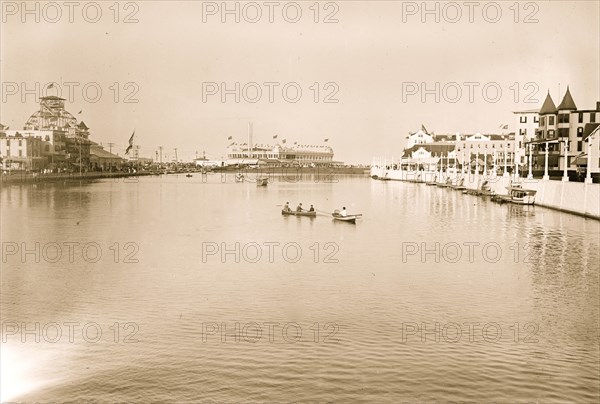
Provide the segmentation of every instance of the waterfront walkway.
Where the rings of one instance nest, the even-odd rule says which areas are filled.
[[[392,180],[421,183],[444,182],[449,178],[454,185],[458,180],[463,179],[463,184],[467,190],[478,190],[486,180],[492,191],[499,195],[506,195],[508,186],[514,183],[521,183],[524,188],[537,191],[535,201],[536,205],[542,206],[595,219],[600,221],[600,184],[589,182],[574,182],[563,180],[525,178],[513,175],[505,175],[499,176],[459,172],[453,173],[395,170],[373,167],[371,171],[371,176]]]

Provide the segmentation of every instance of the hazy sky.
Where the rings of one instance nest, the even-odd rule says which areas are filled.
[[[66,108],[90,127],[93,141],[115,143],[113,150],[122,153],[134,127],[142,156],[152,156],[161,144],[164,158],[171,159],[176,146],[180,158],[189,158],[205,150],[208,157],[221,157],[230,137],[245,142],[247,122],[253,121],[255,142],[269,143],[275,134],[291,143],[320,144],[328,137],[337,161],[370,162],[373,156],[400,156],[407,132],[419,129],[421,124],[436,132],[498,132],[500,124],[513,122],[512,111],[539,108],[548,90],[558,105],[568,83],[578,108],[593,108],[599,97],[599,1],[475,2],[427,2],[427,7],[440,12],[422,16],[423,2],[367,1],[310,2],[273,2],[273,22],[269,22],[269,6],[261,1],[248,5],[244,2],[227,2],[227,8],[240,8],[240,22],[236,24],[234,15],[221,16],[222,2],[177,1],[119,2],[116,16],[114,2],[79,2],[69,22],[69,8],[59,1],[58,8],[43,2],[27,2],[31,10],[39,9],[39,23],[34,13],[23,15],[22,2],[2,2],[1,56],[2,105],[0,122],[18,130],[38,107],[35,95],[24,95],[24,85],[29,89],[52,82],[59,83],[46,94],[55,96],[60,86],[63,98],[70,98],[66,82],[78,83]],[[236,81],[247,90],[237,104],[233,93],[222,102],[220,93],[203,95],[203,83],[214,82],[234,90]],[[249,102],[257,95],[251,83],[258,83],[263,94],[256,103]],[[303,91],[297,102],[292,103],[297,86]],[[431,91],[422,102],[422,84]],[[298,7],[302,12],[298,22],[292,24]],[[439,83],[439,103],[435,99],[435,84]],[[124,103],[127,94],[138,103]],[[329,94],[337,103],[323,103]],[[253,24],[257,9],[263,16]],[[327,15],[338,22],[323,23]],[[269,102],[269,88],[273,89],[273,102]],[[138,22],[123,23],[126,16]],[[287,83],[287,100],[281,92]],[[95,23],[97,8],[102,14]],[[103,90],[97,98],[95,88]]]

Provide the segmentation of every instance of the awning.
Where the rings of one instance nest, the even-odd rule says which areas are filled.
[[[587,154],[581,154],[577,156],[576,156],[572,162],[571,164],[573,165],[582,166],[587,166]]]
[[[560,138],[556,138],[552,139],[542,139],[525,142],[525,144],[534,144],[547,143],[551,144],[553,143],[557,143],[562,140],[558,139]]]

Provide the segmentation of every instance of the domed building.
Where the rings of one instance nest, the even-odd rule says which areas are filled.
[[[59,160],[64,156],[67,163],[76,166],[89,166],[90,152],[89,129],[86,124],[82,121],[78,123],[76,118],[69,112],[65,108],[65,99],[55,96],[40,97],[40,109],[31,115],[24,126],[25,135],[40,137],[49,142],[54,161]]]
[[[77,120],[72,114],[65,110],[64,103],[65,99],[54,96],[40,97],[40,109],[31,115],[24,126],[24,130],[66,130],[77,126]]]

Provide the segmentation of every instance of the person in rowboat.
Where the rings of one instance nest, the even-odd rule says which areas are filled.
[[[341,213],[340,211],[340,216],[344,217],[348,216],[347,215],[346,207],[343,207]]]
[[[299,203],[299,204],[296,209],[296,212],[301,212],[303,211],[302,204],[303,203]]]
[[[289,202],[285,202],[287,203],[285,204],[283,210],[287,212],[291,211],[290,207],[289,206]]]
[[[315,210],[312,204],[311,203],[309,210],[309,212],[314,212]]]

